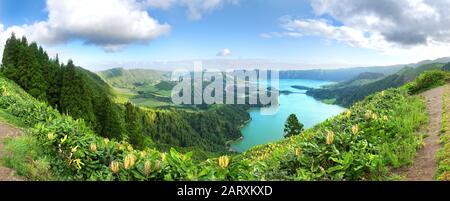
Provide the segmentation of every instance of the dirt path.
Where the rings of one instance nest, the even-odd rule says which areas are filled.
[[[427,133],[428,137],[424,138],[424,147],[418,150],[416,157],[412,165],[405,170],[404,174],[406,180],[411,181],[429,181],[434,180],[435,175],[437,166],[436,161],[436,152],[440,149],[439,138],[439,132],[441,128],[442,108],[442,98],[444,87],[440,87],[438,88],[432,89],[421,94],[426,100],[427,110],[429,114],[429,123]]]
[[[22,132],[21,130],[8,125],[0,122],[0,158],[2,157],[4,153],[3,146],[3,141],[8,137],[12,137],[20,135]],[[0,181],[20,181],[25,179],[21,178],[15,174],[15,171],[5,167],[4,168],[0,162]]]

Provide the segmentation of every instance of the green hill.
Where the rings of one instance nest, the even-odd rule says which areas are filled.
[[[107,70],[98,72],[97,74],[113,87],[124,88],[129,88],[138,86],[146,84],[156,84],[164,80],[168,80],[170,74],[167,72],[158,71],[154,70],[142,69],[135,69],[129,70],[121,68],[114,68]]]
[[[335,100],[334,104],[337,104],[346,107],[348,107],[354,103],[373,93],[381,91],[386,89],[398,87],[404,85],[404,84],[413,80],[421,73],[428,70],[438,69],[442,69],[444,64],[436,63],[431,64],[426,64],[415,68],[409,67],[402,68],[401,70],[396,73],[382,77],[379,76],[371,77],[366,74],[361,74],[355,78],[345,82],[327,86],[317,89],[312,89],[307,91],[307,95],[313,96],[315,98],[321,100]]]

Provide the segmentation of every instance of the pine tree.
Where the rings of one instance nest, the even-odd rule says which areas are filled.
[[[72,60],[69,60],[67,64],[63,69],[62,83],[60,96],[61,96],[59,105],[62,113],[68,114],[77,119],[83,119],[95,129],[96,121],[93,107],[91,98],[91,94],[88,88],[85,84],[82,76],[80,72],[78,72]]]
[[[4,75],[8,78],[14,81],[18,81],[18,71],[17,67],[19,59],[20,44],[20,40],[17,39],[14,33],[12,33],[11,37],[7,40],[4,49],[2,61],[2,66],[1,70]]]
[[[295,135],[299,135],[304,129],[304,125],[301,123],[299,121],[296,115],[295,114],[291,114],[288,118],[285,124],[284,132],[285,134],[285,138],[291,137]]]
[[[122,134],[124,130],[123,128],[123,124],[120,120],[120,113],[119,115],[120,109],[118,112],[114,107],[114,103],[107,97],[102,97],[95,108],[96,110],[96,114],[98,123],[97,128],[97,133],[98,133],[104,137],[118,139],[122,139]]]
[[[138,108],[137,108],[129,102],[128,101],[125,105],[125,120],[126,126],[128,130],[128,134],[131,145],[132,144],[136,146],[141,147],[142,143],[146,142],[145,141],[142,134],[142,127],[140,122],[139,121],[139,112]]]

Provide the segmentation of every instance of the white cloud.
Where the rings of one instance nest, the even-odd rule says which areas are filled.
[[[217,53],[217,56],[221,57],[225,57],[231,55],[231,50],[227,48],[225,48],[221,50]]]
[[[57,0],[47,0],[48,20],[34,23],[35,24],[8,27],[4,32],[9,36],[11,32],[15,32],[18,36],[25,35],[31,40],[48,45],[65,43],[74,40],[80,40],[87,44],[100,46],[106,51],[118,51],[130,44],[135,43],[140,43],[145,44],[156,38],[169,33],[171,28],[169,24],[162,24],[152,17],[143,9],[139,5],[135,0],[67,0],[63,1]]]
[[[213,11],[222,7],[226,4],[230,4],[235,5],[239,3],[239,0],[146,0],[145,5],[151,8],[166,9],[176,6],[186,7],[189,19],[194,20],[201,19],[204,13],[208,13]]]
[[[280,24],[283,31],[260,34],[262,38],[283,37],[317,36],[322,38],[347,44],[351,46],[370,49],[378,51],[388,55],[405,56],[416,59],[432,59],[449,55],[445,49],[450,49],[450,12],[447,11],[450,6],[450,1],[436,0],[399,0],[395,1],[387,0],[338,0],[310,0],[313,9],[317,18],[307,19],[294,19],[290,17],[284,17],[280,18]],[[337,23],[326,20],[324,16],[328,16],[339,23]]]

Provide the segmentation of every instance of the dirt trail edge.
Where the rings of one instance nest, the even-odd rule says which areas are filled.
[[[412,165],[405,170],[404,174],[407,181],[433,181],[436,173],[437,164],[436,163],[436,154],[440,147],[439,138],[439,132],[441,128],[442,108],[442,98],[444,90],[444,87],[439,87],[427,91],[421,94],[426,99],[426,103],[427,111],[429,115],[429,122],[426,134],[428,135],[424,140],[424,147],[418,150],[416,157]]]
[[[8,137],[14,137],[19,135],[23,132],[21,130],[0,122],[0,159],[5,153],[3,149],[4,148],[3,141]],[[0,181],[20,181],[24,180],[24,179],[16,175],[15,171],[11,169],[2,166],[1,162],[0,164]]]

